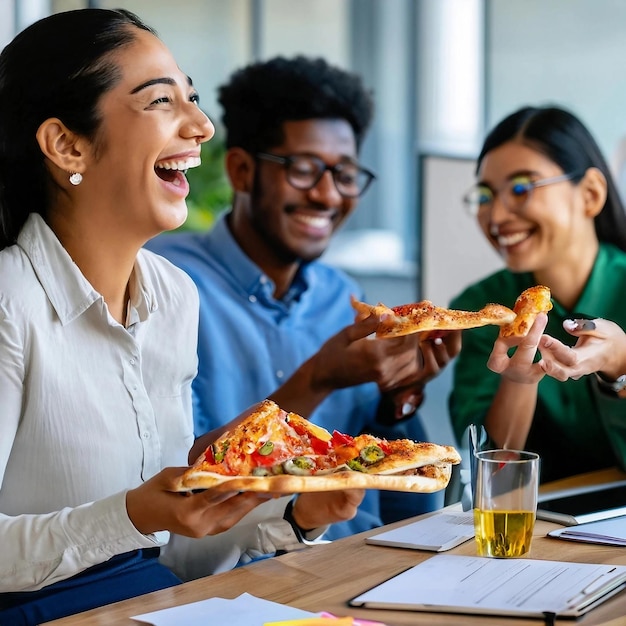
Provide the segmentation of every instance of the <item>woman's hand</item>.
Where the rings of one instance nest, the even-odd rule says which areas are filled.
[[[543,332],[547,324],[548,319],[547,314],[543,313],[538,315],[528,334],[524,337],[497,338],[487,364],[488,368],[514,383],[537,384],[546,374],[541,362],[534,362]],[[514,346],[518,347],[512,356],[508,356],[508,351]]]
[[[220,533],[232,527],[250,511],[272,496],[266,494],[225,492],[209,489],[195,494],[176,492],[175,487],[177,479],[189,468],[174,468],[170,467],[163,470],[140,486],[127,492],[126,505],[130,520],[142,535],[164,530],[190,537],[201,537]]]
[[[303,493],[299,495],[295,501],[292,512],[293,518],[301,529],[308,530],[334,523],[350,520],[355,516],[365,494],[365,490],[355,489],[350,490]]]
[[[626,332],[614,322],[599,318],[594,320],[564,320],[563,327],[568,333],[578,338],[573,348],[565,345],[553,337],[546,335],[542,337],[539,345],[542,355],[541,368],[550,376],[562,382],[570,378],[575,380],[585,375],[600,371],[607,380],[615,380],[626,372]]]

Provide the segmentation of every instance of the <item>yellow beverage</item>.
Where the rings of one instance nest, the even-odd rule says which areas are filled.
[[[477,549],[479,556],[503,557],[517,557],[529,552],[535,519],[535,511],[497,511],[474,509],[474,515]]]

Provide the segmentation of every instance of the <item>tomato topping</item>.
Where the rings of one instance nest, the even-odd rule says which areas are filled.
[[[312,448],[316,454],[326,455],[330,450],[330,442],[326,442],[319,439],[315,437],[310,437],[310,443]]]
[[[378,443],[378,445],[385,454],[386,455],[388,455],[392,453],[392,451],[391,447],[387,441],[383,439],[381,439]]]
[[[302,436],[308,434],[308,432],[303,425],[295,421],[290,421],[289,424],[299,436]]]
[[[270,454],[268,455],[259,453],[259,451],[254,451],[250,456],[253,466],[259,467],[262,466],[272,466],[277,464],[278,454]]]
[[[211,465],[215,465],[216,464],[215,459],[213,452],[212,446],[208,446],[205,452],[204,458],[205,462]]]
[[[341,445],[352,445],[354,442],[354,438],[349,435],[344,434],[334,429],[332,436],[331,442],[333,447],[337,447]]]

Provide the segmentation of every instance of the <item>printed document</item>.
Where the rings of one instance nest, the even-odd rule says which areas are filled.
[[[502,559],[438,554],[349,601],[352,606],[423,611],[468,613],[539,617],[551,614],[572,617],[581,615],[626,588],[626,566],[606,565],[525,559]]]

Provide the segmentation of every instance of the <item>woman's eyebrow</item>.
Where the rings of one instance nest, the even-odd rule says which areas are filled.
[[[151,86],[158,84],[164,84],[172,86],[176,86],[176,81],[169,77],[163,77],[151,79],[137,86],[131,90],[130,94],[135,94],[144,89]],[[191,78],[187,76],[188,85],[192,86],[193,84]]]

